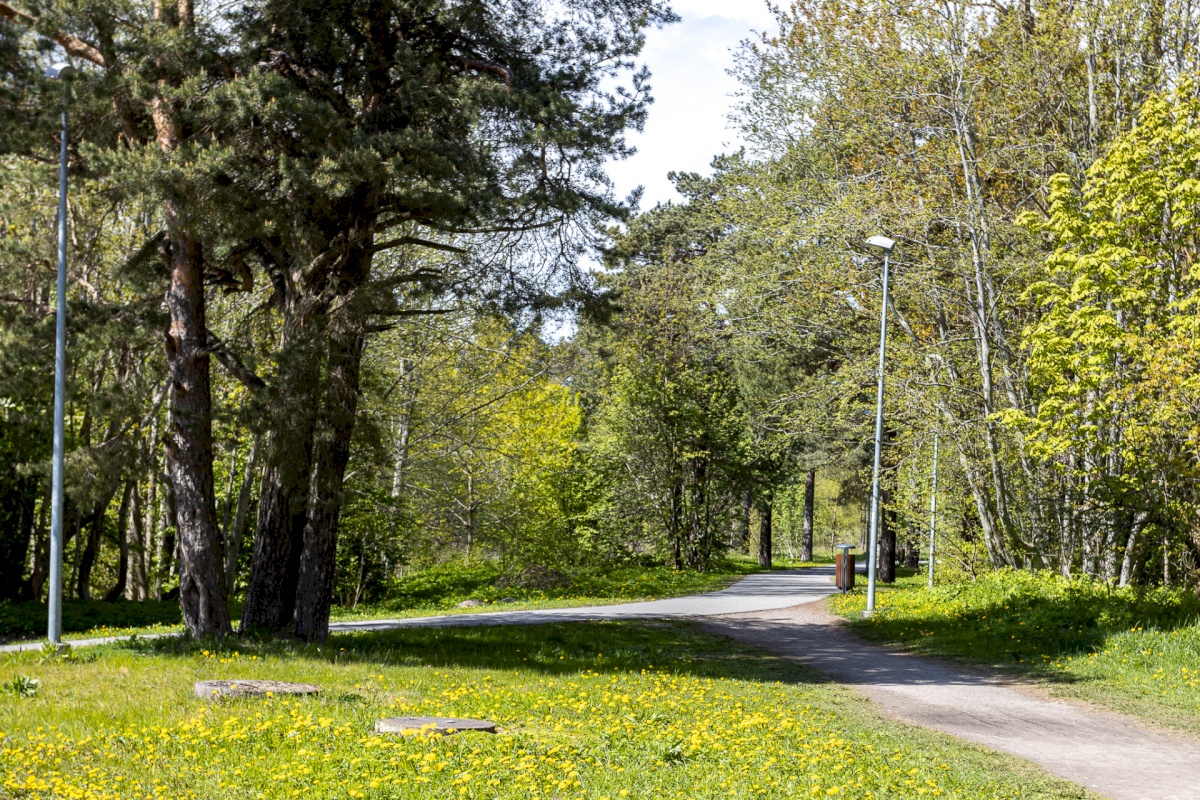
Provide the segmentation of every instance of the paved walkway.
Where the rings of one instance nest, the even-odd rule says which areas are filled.
[[[375,631],[406,627],[468,627],[486,625],[522,625],[597,620],[685,618],[775,610],[822,599],[834,593],[832,566],[754,574],[746,577],[727,589],[698,595],[652,601],[613,605],[554,609],[492,612],[386,620],[335,623],[330,625],[331,632]]]
[[[1190,737],[1150,730],[1130,718],[1072,703],[1049,700],[1012,682],[935,660],[905,654],[859,639],[838,619],[826,612],[823,604],[812,603],[785,609],[712,618],[701,621],[701,627],[809,666],[871,698],[885,715],[1033,761],[1050,772],[1115,800],[1200,800],[1200,743]]]
[[[522,625],[595,620],[680,618],[772,610],[821,599],[834,592],[831,566],[750,575],[725,590],[684,597],[616,605],[537,610],[488,612],[354,622],[337,622],[330,625],[331,632],[378,631],[410,626],[423,627],[467,627],[485,625]],[[129,640],[129,635],[70,640],[65,642],[73,647],[87,647]],[[15,652],[41,649],[42,642],[26,642],[0,646],[0,652]],[[142,634],[141,639],[150,639],[177,634]]]

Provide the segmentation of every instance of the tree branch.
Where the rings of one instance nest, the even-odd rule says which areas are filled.
[[[406,236],[382,242],[371,247],[368,252],[375,253],[383,250],[405,245],[415,245],[457,254],[467,254],[467,250],[454,246],[410,236]]]
[[[477,72],[486,72],[497,76],[504,82],[505,86],[511,88],[511,83],[512,75],[509,69],[501,65],[476,59],[464,57],[462,61],[463,66],[468,69]]]
[[[419,224],[445,233],[463,234],[516,233],[546,228],[559,224],[563,221],[564,217],[560,216],[553,219],[537,223],[506,225],[483,228],[460,228],[442,224],[429,220],[413,220]]]
[[[267,383],[247,367],[227,347],[224,342],[211,331],[206,331],[206,344],[202,351],[214,355],[226,370],[247,388],[253,392],[258,392],[267,388]]]
[[[61,46],[70,54],[84,59],[93,63],[102,68],[106,67],[106,61],[100,51],[94,46],[74,35],[63,31],[56,31],[51,34],[51,38]],[[4,2],[0,2],[0,18],[22,23],[31,27],[37,24],[38,18],[26,12],[21,11]]]

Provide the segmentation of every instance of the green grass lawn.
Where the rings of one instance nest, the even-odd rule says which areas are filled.
[[[611,622],[511,628],[425,629],[334,636],[324,648],[282,643],[244,643],[218,649],[180,640],[128,643],[80,651],[70,658],[48,658],[32,653],[0,657],[0,684],[26,675],[40,682],[35,696],[0,694],[0,797],[106,800],[149,798],[444,798],[639,800],[666,798],[1088,798],[1086,791],[1049,777],[1032,765],[874,716],[869,703],[847,689],[821,682],[803,668],[698,632],[684,624]],[[191,684],[198,679],[251,677],[312,682],[325,688],[316,698],[210,701],[194,697]],[[404,738],[373,735],[375,719],[397,715],[442,715],[490,718],[500,733]]]
[[[896,643],[921,654],[950,657],[1008,670],[1043,683],[1056,696],[1080,699],[1139,717],[1151,723],[1200,733],[1200,598],[1189,589],[1116,589],[1082,579],[1066,580],[1054,574],[1005,571],[981,577],[978,582],[951,583],[927,590],[922,576],[899,580],[895,586],[881,586],[877,598],[877,614],[865,621],[860,615],[866,601],[862,589],[833,599],[833,609],[847,616],[853,626],[867,638]]]
[[[504,584],[501,566],[486,561],[467,566],[455,563],[420,571],[395,582],[386,601],[360,604],[355,608],[335,605],[331,615],[332,621],[344,621],[454,614],[612,604],[695,594],[721,589],[744,576],[761,570],[754,561],[735,558],[718,562],[707,572],[679,571],[663,566],[631,566],[566,572],[566,585],[538,589]],[[182,631],[178,601],[116,602],[64,602],[63,628],[66,640],[106,636]],[[46,612],[45,604],[0,602],[0,642],[45,638]],[[477,599],[482,605],[457,609],[459,602]],[[235,617],[241,614],[235,603]]]

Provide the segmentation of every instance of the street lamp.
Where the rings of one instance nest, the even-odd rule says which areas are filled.
[[[886,344],[890,254],[895,245],[895,241],[885,236],[878,235],[870,238],[867,245],[883,250],[884,260],[879,359],[872,497],[869,550],[868,555],[868,577],[867,602],[864,616],[869,616],[874,612],[878,550],[880,510],[880,483],[884,390],[884,373]]]
[[[938,453],[939,435],[935,432],[933,453],[932,478],[930,509],[930,530],[928,576],[928,588],[933,588],[934,583],[936,518],[937,506]]]
[[[48,641],[55,646],[61,643],[62,621],[62,586],[64,486],[66,327],[67,172],[68,152],[67,114],[70,88],[65,81],[76,73],[76,69],[68,63],[59,61],[46,70],[45,77],[64,81],[61,120],[59,185],[57,296],[53,438],[50,562],[48,605]]]

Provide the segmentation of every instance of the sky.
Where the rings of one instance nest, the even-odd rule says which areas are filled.
[[[609,174],[615,185],[616,196],[622,199],[640,184],[646,190],[640,207],[646,211],[658,202],[680,199],[667,177],[669,171],[709,173],[712,156],[738,149],[740,142],[736,131],[728,127],[727,117],[738,82],[725,72],[733,65],[732,51],[755,31],[773,30],[774,22],[763,0],[674,0],[671,5],[683,21],[659,30],[649,30],[641,59],[651,70],[651,94],[654,98],[643,133],[630,133],[629,140],[639,151],[630,159],[609,163]]]

